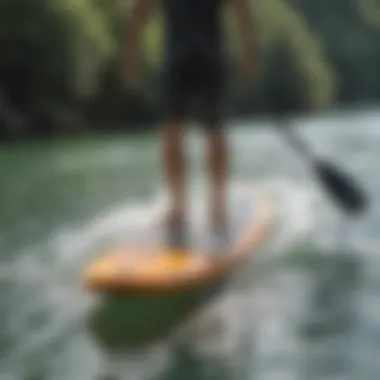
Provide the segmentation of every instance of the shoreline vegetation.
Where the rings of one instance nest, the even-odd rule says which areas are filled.
[[[2,48],[0,59],[0,140],[35,138],[108,131],[112,124],[115,131],[141,132],[155,127],[157,119],[157,81],[162,49],[163,27],[159,8],[154,11],[142,40],[142,52],[145,74],[145,83],[140,93],[132,93],[123,82],[122,61],[124,40],[123,36],[128,10],[125,0],[104,1],[100,0],[51,0],[47,2],[22,2],[6,0],[0,3],[0,36]],[[233,117],[245,118],[281,112],[301,113],[340,108],[353,104],[377,103],[380,98],[380,77],[378,70],[380,59],[380,10],[373,9],[372,1],[365,0],[319,0],[251,0],[254,10],[259,48],[256,78],[235,98]],[[239,58],[239,39],[233,21],[227,11],[226,20],[228,27],[227,37],[233,58]]]

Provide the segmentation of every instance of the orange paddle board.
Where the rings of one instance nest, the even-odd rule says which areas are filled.
[[[147,234],[146,243],[128,246],[106,252],[87,267],[84,274],[84,282],[87,289],[94,292],[98,292],[153,295],[160,294],[176,293],[212,285],[225,279],[248,260],[258,250],[268,237],[268,233],[274,219],[274,207],[267,197],[245,191],[235,196],[229,203],[229,212],[232,238],[231,245],[214,252],[208,243],[210,235],[204,227],[193,233],[190,246],[186,251],[176,251],[169,248],[159,239],[151,239]]]

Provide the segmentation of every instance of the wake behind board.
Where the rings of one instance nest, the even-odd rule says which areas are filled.
[[[193,289],[202,288],[212,285],[225,279],[235,270],[245,263],[260,247],[268,235],[269,228],[273,219],[273,207],[265,197],[246,190],[236,194],[228,199],[228,205],[230,232],[229,245],[221,246],[215,252],[215,242],[206,223],[201,224],[201,220],[207,220],[206,208],[196,210],[192,210],[194,215],[190,219],[189,227],[190,243],[186,251],[177,251],[169,248],[165,243],[164,238],[165,234],[162,226],[148,228],[142,233],[140,242],[128,245],[106,252],[87,267],[84,274],[84,280],[86,288],[94,292],[100,292],[130,294],[148,294],[146,295],[177,293]]]

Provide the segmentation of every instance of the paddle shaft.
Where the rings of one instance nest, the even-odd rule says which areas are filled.
[[[283,120],[283,122],[275,123],[277,128],[285,138],[290,145],[297,151],[305,157],[310,163],[314,163],[315,157],[311,150],[307,145],[294,131],[289,124],[289,122]]]
[[[318,178],[320,183],[338,206],[345,212],[350,215],[361,213],[367,206],[367,196],[353,178],[349,176],[330,162],[321,160],[313,154],[306,144],[294,131],[284,119],[282,123],[276,123],[277,128],[295,150],[299,152],[307,159],[315,174]]]

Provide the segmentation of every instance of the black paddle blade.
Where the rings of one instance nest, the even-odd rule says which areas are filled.
[[[368,205],[368,200],[362,189],[354,182],[353,178],[351,178],[329,162],[317,161],[315,164],[315,170],[317,175],[328,193],[345,212],[349,214],[357,214],[364,211]]]

